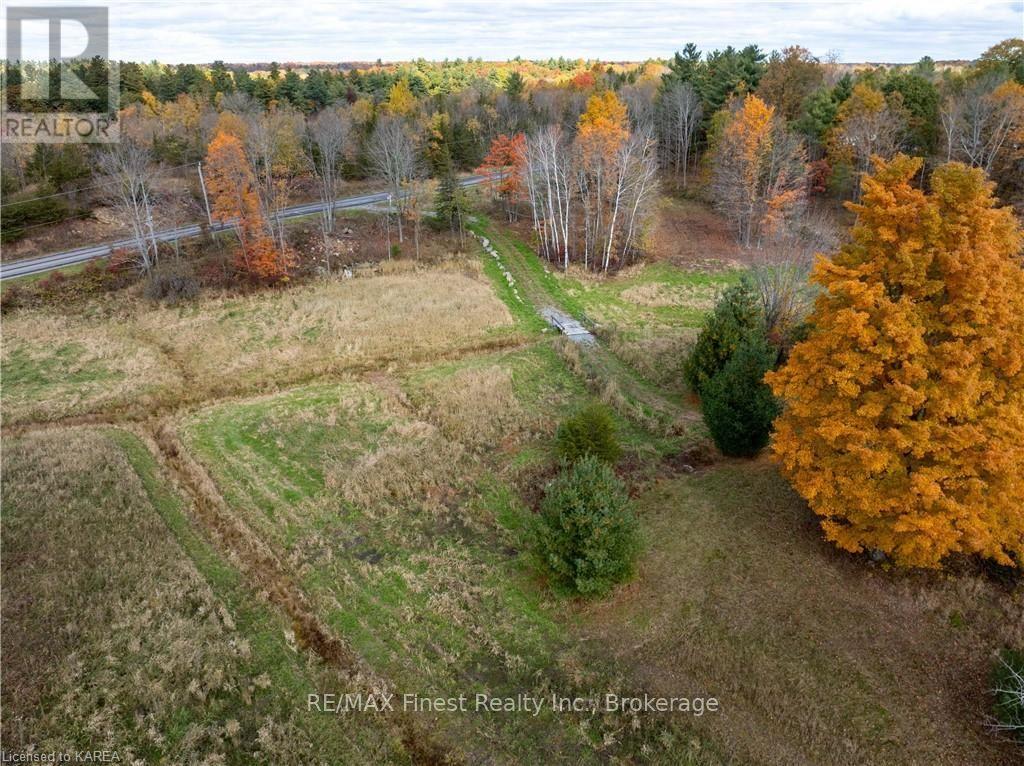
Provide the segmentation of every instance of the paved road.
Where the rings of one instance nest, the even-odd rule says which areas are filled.
[[[0,280],[8,279],[40,273],[85,262],[91,260],[110,256],[113,250],[133,246],[133,240],[126,239],[110,243],[92,245],[48,255],[0,263]],[[338,209],[365,207],[388,201],[388,192],[382,192],[335,200],[334,207]],[[158,231],[155,236],[162,241],[171,242],[200,235],[203,230],[199,223]],[[289,219],[318,213],[325,207],[324,203],[315,202],[288,207],[281,211],[281,218]],[[462,186],[476,185],[486,180],[486,176],[475,175],[460,180]],[[216,223],[207,229],[214,231],[224,231],[231,227],[231,223]]]

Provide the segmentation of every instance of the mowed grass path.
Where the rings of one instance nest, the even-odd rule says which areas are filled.
[[[595,330],[601,340],[600,346],[567,348],[567,360],[574,370],[614,409],[656,437],[680,437],[669,448],[691,443],[705,437],[698,417],[678,381],[685,344],[693,335],[678,330],[698,322],[696,318],[717,289],[736,277],[727,275],[719,278],[701,274],[693,275],[668,265],[657,265],[644,279],[639,271],[630,278],[618,277],[607,281],[602,288],[589,290],[575,279],[553,270],[510,230],[484,218],[474,223],[474,230],[492,243],[515,282],[524,303],[537,310],[549,306],[561,309]],[[591,314],[610,304],[627,308],[636,333],[646,327],[646,313],[642,304],[621,299],[621,295],[638,284],[657,291],[698,290],[700,296],[688,292],[674,296],[672,305],[658,307],[658,313],[669,323],[660,329],[656,346],[668,343],[668,349],[646,347],[635,339],[625,341],[613,324],[599,325]]]
[[[62,752],[105,749],[117,752],[121,762],[267,764],[408,763],[400,743],[372,716],[338,719],[306,710],[306,695],[325,687],[339,687],[338,677],[297,651],[287,622],[251,594],[241,576],[216,553],[190,523],[181,498],[162,481],[152,455],[136,437],[124,430],[73,430],[31,434],[3,444],[4,502],[2,521],[4,556],[3,623],[3,738],[6,751]]]
[[[515,477],[548,464],[553,425],[588,396],[545,342],[531,349],[463,360],[394,377],[381,375],[340,384],[309,387],[257,400],[216,406],[186,419],[180,426],[186,445],[204,464],[231,508],[290,564],[323,620],[399,692],[435,696],[588,694],[630,685],[614,678],[599,654],[571,642],[559,615],[563,608],[537,581],[522,552],[529,513],[513,488]],[[690,736],[674,723],[639,717],[635,721],[612,715],[554,713],[548,708],[539,713],[423,713],[450,752],[469,763],[584,763],[648,753],[654,763],[714,763],[714,753],[688,751]]]
[[[509,228],[487,219],[482,219],[473,227],[496,244],[507,267],[521,283],[521,293],[537,306],[556,305],[591,327],[616,355],[643,377],[657,384],[662,393],[684,390],[679,372],[685,350],[695,338],[705,315],[710,311],[722,290],[738,281],[743,271],[739,268],[717,268],[713,270],[686,269],[665,261],[638,264],[609,276],[588,272],[576,265],[571,265],[568,274],[542,259]]]

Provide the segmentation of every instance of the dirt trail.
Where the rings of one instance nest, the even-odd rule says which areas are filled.
[[[4,436],[14,438],[21,434],[45,428],[66,427],[85,425],[121,424],[127,426],[146,423],[156,418],[179,417],[211,406],[278,394],[302,386],[333,383],[377,375],[386,370],[390,374],[426,364],[457,361],[471,356],[523,349],[535,343],[535,339],[514,335],[496,338],[487,338],[460,348],[428,355],[420,354],[376,359],[371,362],[356,362],[336,365],[324,370],[288,376],[262,384],[227,382],[204,387],[198,384],[194,373],[180,370],[181,360],[169,360],[185,382],[182,386],[135,401],[117,401],[96,407],[92,412],[54,417],[50,419],[27,419],[10,422],[5,417],[0,427]],[[140,335],[133,338],[165,356],[167,350],[154,340]]]
[[[351,692],[375,693],[390,690],[389,681],[374,672],[348,645],[333,634],[317,615],[315,609],[290,572],[270,546],[230,510],[213,480],[203,466],[190,456],[172,424],[164,420],[150,422],[133,430],[144,442],[155,458],[167,471],[190,501],[193,516],[232,565],[241,571],[253,588],[291,619],[297,642],[302,649],[312,652],[326,664],[342,674]],[[429,766],[462,763],[461,759],[411,715],[400,710],[382,713],[387,724],[401,741],[414,764]]]
[[[685,434],[701,417],[696,411],[666,397],[598,341],[574,344],[579,353],[569,351],[567,361],[576,373],[584,377],[589,387],[604,398],[623,415],[649,431],[666,435]],[[547,320],[550,313],[572,317],[585,327],[587,323],[584,316],[575,313],[538,277],[537,264],[528,264],[527,259],[537,256],[521,252],[516,238],[495,224],[490,223],[485,226],[477,225],[478,234],[488,239],[490,246],[498,252],[503,267],[512,275],[519,293]]]

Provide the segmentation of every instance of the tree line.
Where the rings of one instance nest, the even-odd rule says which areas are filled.
[[[454,230],[461,230],[464,205],[454,174],[478,168],[496,174],[495,193],[510,221],[528,215],[540,254],[564,268],[573,262],[602,271],[621,266],[639,253],[659,178],[669,178],[708,194],[744,246],[756,247],[787,228],[816,194],[856,200],[872,156],[890,157],[901,151],[925,158],[925,168],[954,158],[988,173],[1004,200],[1022,199],[1024,184],[1024,41],[1007,39],[967,66],[941,67],[926,59],[913,66],[855,68],[817,59],[799,46],[767,54],[754,45],[702,53],[691,42],[666,62],[615,67],[597,62],[509,62],[501,67],[479,61],[423,62],[349,70],[272,68],[258,75],[217,62],[208,67],[122,64],[120,126],[132,152],[142,151],[152,170],[207,161],[218,137],[234,137],[250,170],[268,237],[286,251],[279,210],[313,188],[321,200],[335,199],[344,179],[379,178],[391,192],[399,244],[411,233],[416,242],[423,214],[431,205]],[[91,146],[12,147],[4,153],[4,190],[16,204],[25,197],[25,209],[5,205],[6,218],[20,225],[34,214],[44,221],[60,219],[61,192],[99,180],[116,187],[114,170],[139,163],[98,161]],[[430,204],[423,201],[423,181],[438,178],[440,193]],[[101,77],[97,62],[77,62],[87,83]],[[8,66],[4,85],[8,96],[18,87]],[[322,220],[325,238],[334,230],[332,210]],[[27,198],[53,199],[34,212]],[[152,177],[144,199],[152,205]]]

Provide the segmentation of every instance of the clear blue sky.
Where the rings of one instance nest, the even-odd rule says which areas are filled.
[[[753,42],[768,50],[798,43],[821,55],[834,50],[843,61],[915,61],[926,54],[938,59],[973,58],[998,40],[1024,35],[1024,0],[831,0],[805,1],[673,0],[622,2],[618,0],[481,2],[424,0],[337,2],[314,0],[110,0],[114,23],[111,33],[112,55],[127,59],[173,62],[312,61],[477,57],[502,60],[517,55],[533,58],[558,56],[630,60],[667,56],[690,40],[705,50]],[[102,5],[101,0],[64,0],[56,4]],[[32,0],[14,1],[14,5],[33,5]]]

